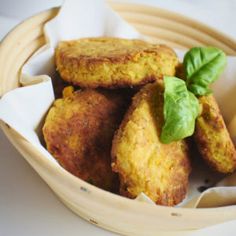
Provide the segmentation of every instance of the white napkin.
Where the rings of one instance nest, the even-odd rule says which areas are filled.
[[[39,137],[41,137],[41,123],[50,106],[54,100],[53,88],[50,77],[53,77],[55,72],[54,59],[54,50],[58,42],[62,40],[68,40],[86,37],[111,36],[125,38],[142,38],[144,37],[118,15],[102,0],[67,0],[62,7],[58,15],[44,26],[44,32],[47,40],[47,44],[41,48],[31,57],[22,70],[20,81],[25,86],[14,90],[4,95],[0,101],[0,118],[9,125],[30,142],[47,158],[55,164],[58,168],[62,168],[45,148],[41,145]],[[190,186],[188,196],[178,207],[213,207],[234,204],[232,200],[236,198],[236,175],[232,175],[230,178],[231,187],[227,187],[227,183],[227,179],[222,180],[221,184],[226,184],[226,187],[215,187],[200,194],[197,188],[206,184],[205,180],[210,179],[208,186],[214,183],[219,177],[215,175],[207,169],[200,166],[195,169],[190,179]],[[228,57],[228,65],[224,73],[221,77],[214,85],[214,92],[224,115],[227,124],[231,123],[229,127],[232,135],[236,137],[236,108],[233,102],[236,98],[236,81],[236,57]],[[148,203],[152,202],[146,195],[140,194],[136,200],[143,201]],[[183,52],[177,53],[181,56]]]

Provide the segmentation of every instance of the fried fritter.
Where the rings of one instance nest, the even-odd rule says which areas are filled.
[[[119,126],[127,106],[128,102],[128,95],[118,91],[112,91],[80,90],[73,92],[68,86],[63,93],[64,97],[55,101],[53,106],[49,111],[43,129],[43,133],[48,151],[53,155],[64,168],[73,174],[90,183],[106,190],[115,192],[119,188],[118,183],[118,176],[111,170],[111,149],[112,139],[115,131]]]
[[[143,88],[134,96],[132,104],[128,110],[122,123],[113,140],[112,149],[112,170],[119,173],[120,181],[120,193],[125,196],[132,198],[136,197],[142,192],[152,199],[157,204],[170,206],[175,205],[182,201],[186,195],[188,183],[188,178],[191,168],[188,153],[188,146],[184,140],[167,144],[160,143],[160,135],[164,120],[163,115],[163,94],[164,90],[163,85],[161,81],[157,83],[147,85]]]
[[[195,141],[198,147],[199,151],[206,162],[217,171],[223,173],[230,173],[236,170],[236,151],[225,124],[217,103],[212,94],[207,96],[203,96],[199,98],[199,102],[202,107],[202,111],[201,115],[197,118],[195,131],[194,136]]]
[[[162,45],[155,45],[139,40],[133,40],[114,38],[88,38],[76,40],[60,42],[56,50],[55,60],[57,69],[61,75],[62,79],[75,85],[86,88],[106,87],[107,88],[130,87],[145,84],[167,75],[171,76],[175,74],[175,68],[178,64],[178,59],[174,51],[166,46]]]

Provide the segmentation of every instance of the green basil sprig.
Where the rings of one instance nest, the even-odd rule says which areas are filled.
[[[189,90],[198,96],[206,95],[212,92],[211,91],[208,86],[212,83],[217,79],[224,69],[226,65],[226,58],[225,53],[221,50],[217,48],[211,47],[196,47],[189,50],[185,55],[183,63],[184,65],[187,86]]]
[[[164,108],[163,108],[165,124],[162,128],[161,136],[160,138],[162,143],[169,143],[173,141],[177,141],[193,134],[195,126],[195,120],[199,113],[199,105],[198,100],[192,93],[188,91],[186,85],[184,81],[175,77],[171,77],[165,76],[164,79],[165,90],[164,93]]]
[[[224,69],[226,65],[226,56],[222,50],[212,47],[197,47],[189,50],[185,55],[183,63],[186,77],[186,81],[173,77],[164,76],[164,83],[165,87],[164,96],[164,106],[163,110],[164,116],[164,125],[162,129],[160,140],[164,143],[168,143],[180,140],[192,135],[195,128],[195,121],[200,111],[199,103],[196,96],[202,96],[211,93],[209,86],[212,83],[217,79]]]

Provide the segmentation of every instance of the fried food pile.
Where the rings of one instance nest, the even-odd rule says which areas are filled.
[[[191,152],[185,139],[167,144],[160,143],[160,135],[163,124],[163,75],[174,76],[179,68],[179,61],[174,51],[166,46],[152,44],[139,40],[132,40],[113,38],[87,38],[78,40],[68,41],[59,43],[55,55],[56,67],[64,84],[63,97],[57,98],[47,114],[43,128],[43,134],[47,149],[64,168],[74,175],[92,184],[105,190],[117,193],[130,198],[135,198],[142,192],[159,205],[173,206],[179,203],[185,198],[188,187],[188,180],[191,169]],[[236,152],[215,100],[211,95],[198,98],[202,106],[202,114],[198,117],[194,139],[198,146],[200,153],[210,166],[221,173],[232,173],[236,168]]]

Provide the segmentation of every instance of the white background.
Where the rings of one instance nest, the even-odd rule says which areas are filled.
[[[0,236],[14,236],[18,235],[31,236],[37,236],[42,235],[46,236],[83,235],[87,235],[110,236],[115,234],[105,231],[86,222],[74,214],[69,210],[59,201],[48,187],[9,142],[0,130],[0,223]],[[236,0],[145,0],[131,0],[128,2],[136,2],[161,7],[178,12],[203,22],[204,23],[216,28],[221,31],[236,39]],[[35,13],[51,7],[61,4],[62,0],[39,0],[35,1],[31,0],[0,0],[0,39],[15,25],[23,19]],[[221,226],[213,227],[211,234],[218,235],[235,235],[236,229],[236,222],[225,224],[225,227]],[[206,231],[202,230],[201,235],[209,235]]]

